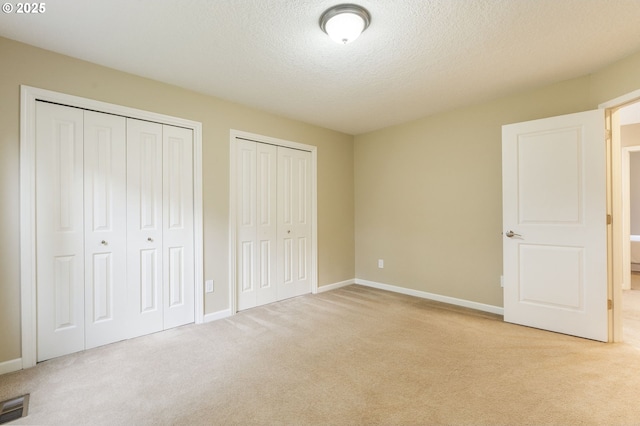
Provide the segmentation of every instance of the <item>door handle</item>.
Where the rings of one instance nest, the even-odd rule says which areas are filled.
[[[511,230],[510,230],[505,233],[505,234],[508,238],[517,237],[522,237],[522,235],[515,233]]]
[[[153,238],[149,237],[147,239],[148,242],[153,242],[154,241]]]
[[[102,240],[101,243],[101,244],[107,246],[105,245],[109,245],[108,244],[106,240]]]

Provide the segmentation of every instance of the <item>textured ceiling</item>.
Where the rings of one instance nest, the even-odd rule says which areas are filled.
[[[358,134],[530,88],[587,74],[640,49],[640,0],[358,0],[372,15],[372,24],[359,39],[348,45],[337,45],[319,29],[318,20],[323,11],[341,1],[325,0],[56,0],[47,2],[45,13],[38,15],[0,14],[0,35],[12,39],[117,69],[144,76],[346,133]]]

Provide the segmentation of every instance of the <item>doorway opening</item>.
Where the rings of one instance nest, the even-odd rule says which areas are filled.
[[[621,202],[622,210],[621,227],[622,233],[620,248],[622,267],[622,277],[619,281],[622,305],[621,309],[622,336],[621,340],[636,347],[640,348],[640,100],[617,109],[617,132],[619,136],[621,165]]]
[[[631,243],[632,228],[631,215],[631,161],[634,155],[640,156],[640,133],[634,138],[633,129],[640,129],[640,89],[601,104],[600,108],[605,110],[607,135],[608,157],[608,211],[612,217],[608,253],[610,275],[609,298],[613,305],[610,311],[609,326],[609,341],[616,342],[624,341],[640,348],[640,290],[631,290],[632,277],[640,284],[640,276],[632,274]],[[633,269],[640,269],[640,265],[635,265]],[[634,186],[640,186],[637,181]]]

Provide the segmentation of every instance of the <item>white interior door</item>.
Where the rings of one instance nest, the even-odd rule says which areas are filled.
[[[193,166],[193,130],[163,124],[162,128],[163,136],[163,223],[163,311],[164,329],[175,327],[194,322],[194,281],[195,277],[194,254],[194,219]]]
[[[84,311],[84,247],[83,200],[83,111],[75,108],[36,102],[36,221],[37,331],[37,361],[44,360],[84,349],[85,316]]]
[[[163,270],[163,140],[161,124],[127,118],[127,231],[127,267],[128,281],[129,338],[163,330],[162,282]]]
[[[84,111],[84,192],[85,298],[85,348],[87,349],[125,339],[127,335],[127,328],[126,259],[127,238],[126,219],[126,150],[125,117],[89,111]]]
[[[278,296],[278,300],[310,293],[312,284],[311,279],[311,153],[304,151],[282,147],[278,147]]]
[[[606,204],[606,148],[604,136],[604,111],[598,110],[503,126],[503,215],[504,317],[505,321],[602,341],[608,340],[607,305],[607,245]]]

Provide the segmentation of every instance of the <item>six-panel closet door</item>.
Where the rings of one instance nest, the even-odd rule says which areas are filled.
[[[242,310],[311,292],[311,156],[309,152],[236,138],[237,203],[236,236],[237,309]]]
[[[194,284],[195,270],[194,253],[193,130],[40,102],[36,102],[36,193],[37,357],[39,361],[97,346],[193,322],[194,318]]]

